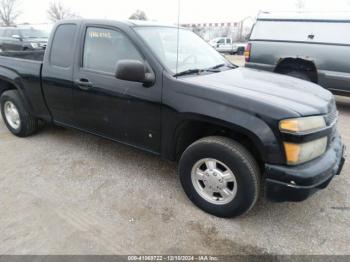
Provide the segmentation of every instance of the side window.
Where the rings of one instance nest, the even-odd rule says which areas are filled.
[[[4,35],[4,29],[0,28],[0,37],[3,37]]]
[[[83,61],[83,68],[99,71],[110,73],[115,73],[117,61],[128,59],[143,61],[143,59],[141,55],[133,44],[126,35],[120,32],[115,30],[101,28],[89,27],[86,32],[84,48]]]
[[[229,38],[226,39],[227,44],[231,44],[231,39]]]
[[[225,39],[221,39],[216,43],[221,44],[225,44]]]
[[[76,33],[76,24],[63,24],[57,28],[52,42],[50,58],[50,63],[53,65],[66,68],[70,67],[73,63],[74,42]]]

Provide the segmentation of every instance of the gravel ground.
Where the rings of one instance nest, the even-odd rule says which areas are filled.
[[[209,215],[196,208],[186,197],[182,190],[176,174],[176,165],[153,156],[118,144],[75,131],[48,127],[35,136],[25,139],[16,138],[8,132],[2,120],[0,121],[0,254],[210,254],[214,255],[247,254],[350,254],[350,161],[347,162],[341,176],[335,178],[328,188],[302,203],[287,203],[277,204],[261,199],[253,210],[246,216],[236,219],[220,219]],[[346,143],[350,148],[350,98],[337,97],[340,114],[339,128]]]
[[[232,55],[225,55],[226,58],[234,64],[240,66],[244,66],[245,62],[245,60],[244,56]]]

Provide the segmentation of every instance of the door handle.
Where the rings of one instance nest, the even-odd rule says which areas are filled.
[[[92,82],[91,82],[87,79],[82,79],[84,78],[77,80],[76,79],[75,83],[80,89],[84,90],[88,90],[92,88],[93,86]]]

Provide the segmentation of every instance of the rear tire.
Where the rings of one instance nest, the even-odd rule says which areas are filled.
[[[237,51],[237,55],[244,55],[245,49],[244,47],[239,47]]]
[[[256,161],[247,149],[238,143],[228,138],[222,137],[207,137],[194,143],[186,149],[181,158],[179,165],[179,174],[181,182],[185,192],[191,201],[202,210],[218,217],[227,218],[237,217],[246,213],[254,206],[258,198],[260,189],[260,171]]]
[[[310,76],[305,72],[300,71],[296,71],[292,70],[294,71],[289,71],[283,74],[290,76],[301,79],[307,81],[312,82],[312,80]]]
[[[2,116],[5,123],[10,132],[16,136],[21,137],[27,137],[35,133],[38,129],[38,121],[35,117],[31,116],[29,112],[26,109],[18,93],[19,92],[15,90],[11,90],[3,93],[0,99],[1,111]]]

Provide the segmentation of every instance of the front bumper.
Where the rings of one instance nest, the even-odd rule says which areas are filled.
[[[341,173],[345,160],[345,148],[339,135],[336,135],[333,139],[326,153],[322,156],[308,163],[298,166],[293,167],[272,165],[266,164],[265,169],[266,178],[265,183],[265,187],[266,197],[273,201],[280,202],[290,201],[294,202],[303,201],[318,190],[326,188],[335,175],[339,175]]]

